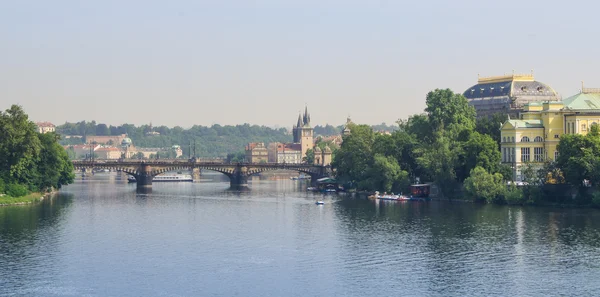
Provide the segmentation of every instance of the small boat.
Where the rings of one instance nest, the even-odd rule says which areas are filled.
[[[376,192],[375,195],[369,197],[374,197],[377,199],[382,200],[401,201],[406,201],[411,200],[411,197],[400,194],[401,195],[389,194],[385,193],[382,195],[379,194],[379,192]]]
[[[307,191],[316,191],[319,190],[315,187],[307,187]]]
[[[324,201],[320,200],[319,200],[314,203],[317,205],[324,205]]]

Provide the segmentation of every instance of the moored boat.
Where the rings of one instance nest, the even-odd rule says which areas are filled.
[[[158,175],[154,177],[152,181],[155,182],[192,182],[193,180],[192,176],[191,175],[183,174],[177,174],[173,175]],[[135,177],[130,175],[129,177],[128,175],[128,182],[132,183],[136,181]]]

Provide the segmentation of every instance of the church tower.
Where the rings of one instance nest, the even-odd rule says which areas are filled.
[[[301,154],[302,158],[306,156],[306,152],[310,149],[312,149],[314,145],[313,136],[313,129],[310,124],[310,115],[307,110],[306,106],[303,118],[303,125],[300,130],[301,136],[300,134]]]

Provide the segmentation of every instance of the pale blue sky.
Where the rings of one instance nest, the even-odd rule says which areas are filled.
[[[247,123],[272,126],[292,126],[306,102],[314,124],[342,124],[348,115],[357,123],[390,123],[423,110],[427,91],[437,88],[450,88],[459,93],[476,83],[478,73],[484,76],[499,75],[512,72],[527,73],[533,68],[536,79],[550,85],[564,97],[576,94],[583,79],[588,87],[600,87],[599,28],[597,16],[600,6],[597,1],[326,1],[79,1],[14,1],[0,0],[0,108],[4,110],[14,103],[22,105],[33,121],[50,121],[60,125],[66,121],[94,120],[115,125],[124,123],[180,126]]]

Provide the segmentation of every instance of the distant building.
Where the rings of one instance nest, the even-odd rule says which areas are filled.
[[[180,146],[178,145],[174,145],[170,148],[175,152],[175,157],[178,158],[182,156],[183,154],[183,152]]]
[[[65,149],[72,149],[75,153],[75,157],[76,159],[80,159],[89,158],[89,154],[96,153],[94,152],[102,146],[98,144],[94,145],[90,144],[84,144],[82,145],[69,145],[65,146]]]
[[[127,138],[127,134],[120,134],[122,135],[114,136],[97,136],[89,135],[91,136],[86,136],[86,143],[106,144],[118,146],[123,140],[123,139]]]
[[[588,89],[582,88],[582,92],[561,101],[533,102],[525,105],[518,118],[508,120],[501,126],[501,153],[502,163],[509,165],[513,168],[513,178],[518,181],[523,181],[522,166],[526,163],[541,165],[546,159],[555,161],[558,157],[557,145],[562,134],[587,134],[591,126],[600,124],[600,89]]]
[[[327,166],[331,164],[332,160],[332,152],[328,145],[322,150],[317,146],[314,149],[314,164],[317,165]]]
[[[280,163],[297,164],[302,163],[303,158],[301,150],[301,145],[297,143],[270,143],[267,149],[268,158],[268,162],[273,163]]]
[[[509,114],[512,118],[517,117],[523,106],[529,103],[538,102],[558,101],[559,97],[555,91],[549,86],[541,82],[535,81],[533,74],[513,74],[509,75],[489,77],[479,77],[477,84],[467,89],[463,94],[471,105],[475,108],[478,117],[489,116],[498,113]]]
[[[122,153],[120,149],[116,147],[100,147],[102,148],[98,148],[94,151],[97,159],[102,159],[115,160],[120,158]]]
[[[353,124],[350,118],[351,117],[348,117],[342,133],[344,136],[352,134],[351,133],[350,127],[352,123]]]
[[[265,143],[260,143],[256,142],[254,143],[250,143],[245,147],[246,161],[246,162],[255,163],[267,163],[268,161],[268,151],[264,144]]]
[[[44,133],[55,132],[55,125],[49,122],[37,122],[36,124],[38,132],[43,134]]]
[[[310,124],[310,115],[307,110],[307,107],[305,107],[305,111],[302,117],[299,113],[297,124],[292,128],[293,134],[293,143],[300,144],[300,149],[302,157],[306,156],[306,152],[310,149],[312,149],[314,145],[313,133],[313,129]]]

